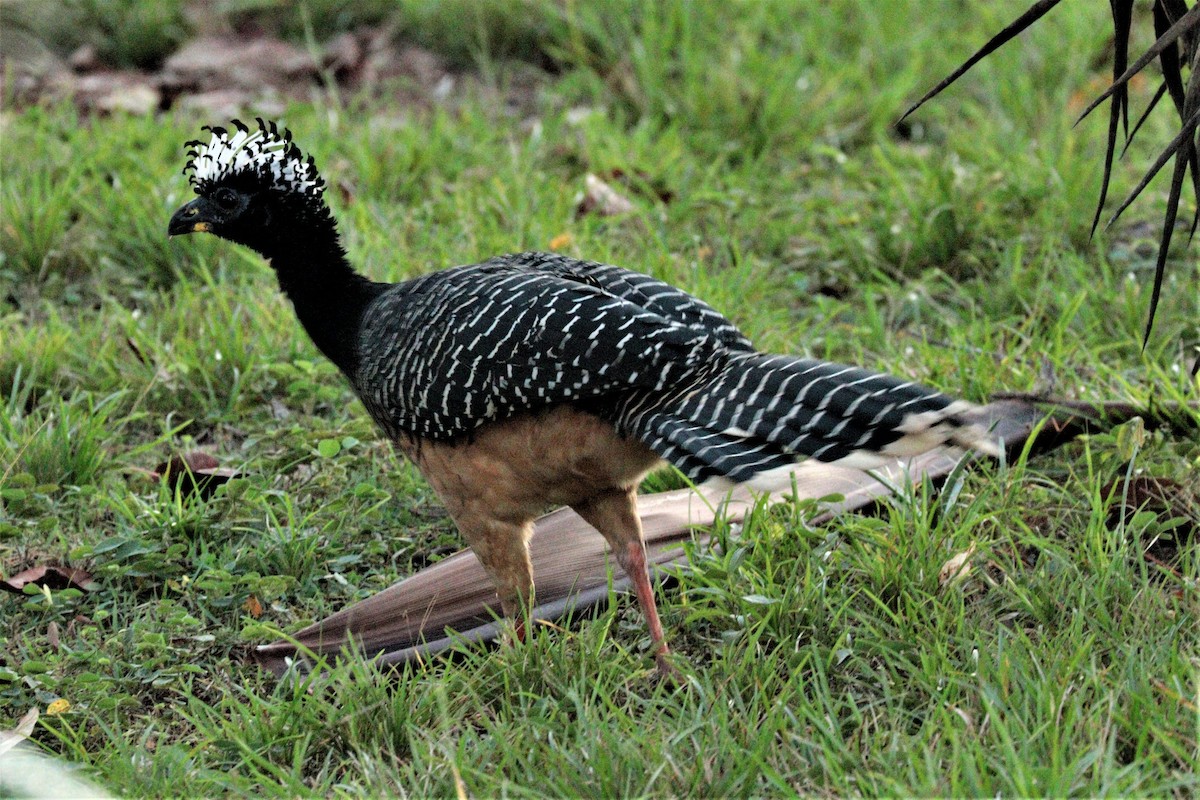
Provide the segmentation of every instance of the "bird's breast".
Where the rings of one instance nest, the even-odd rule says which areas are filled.
[[[498,515],[519,517],[541,513],[550,506],[567,505],[583,501],[602,489],[635,486],[661,459],[639,440],[620,436],[611,423],[567,404],[539,412],[524,414],[481,426],[471,437],[449,443],[402,435],[396,438],[397,445],[418,467],[453,512],[456,497],[492,504]]]

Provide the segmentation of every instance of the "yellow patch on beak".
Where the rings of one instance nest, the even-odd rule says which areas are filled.
[[[193,224],[192,231],[195,232],[209,232],[211,228],[210,223],[201,221]]]

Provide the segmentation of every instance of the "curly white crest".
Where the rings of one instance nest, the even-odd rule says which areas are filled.
[[[189,181],[198,193],[204,193],[213,184],[240,173],[252,172],[279,190],[299,193],[314,198],[320,196],[326,186],[311,158],[306,159],[292,140],[291,132],[286,129],[281,132],[276,124],[258,119],[258,130],[252,130],[238,120],[231,122],[235,129],[232,134],[223,128],[204,126],[213,135],[210,142],[193,141],[188,143],[190,157],[184,169],[185,174],[190,172]]]

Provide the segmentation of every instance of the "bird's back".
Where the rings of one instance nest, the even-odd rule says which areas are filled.
[[[482,425],[561,403],[599,404],[629,391],[671,392],[691,385],[717,366],[726,351],[752,351],[749,341],[728,320],[697,298],[651,277],[612,266],[540,253],[523,253],[433,273],[392,287],[367,309],[359,339],[359,367],[353,383],[374,417],[387,431],[443,441],[469,435]]]

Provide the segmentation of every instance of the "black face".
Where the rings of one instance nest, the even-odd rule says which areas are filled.
[[[220,182],[203,185],[197,197],[177,210],[167,226],[170,236],[201,232],[211,233],[234,243],[249,247],[269,259],[290,255],[309,255],[314,247],[337,242],[336,226],[322,198],[276,189],[264,176],[251,172],[224,177]]]
[[[247,234],[256,229],[260,229],[263,221],[253,219],[257,215],[250,210],[254,195],[248,191],[227,186],[219,186],[207,193],[199,196],[179,209],[172,217],[168,226],[168,235],[178,235],[196,232],[209,232],[230,240],[245,243]]]

